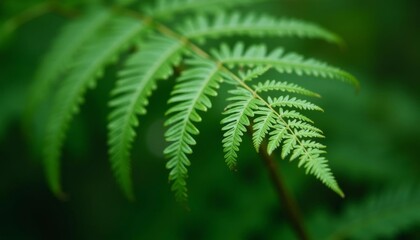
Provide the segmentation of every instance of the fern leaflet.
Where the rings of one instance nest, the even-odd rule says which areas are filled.
[[[238,43],[232,48],[225,44],[222,44],[219,50],[213,50],[211,51],[214,57],[223,63],[228,65],[230,67],[247,65],[245,66],[271,66],[281,73],[295,73],[299,75],[310,75],[318,77],[333,78],[341,80],[353,84],[357,89],[359,86],[358,81],[350,74],[339,69],[313,59],[304,60],[302,56],[294,53],[284,54],[283,49],[278,48],[268,54],[267,49],[265,45],[254,45],[246,49],[244,43]]]
[[[266,107],[260,107],[261,109],[255,112],[256,115],[260,115],[261,116],[255,118],[254,120],[253,131],[254,129],[253,136],[253,140],[254,146],[257,152],[259,152],[259,149],[261,144],[269,130],[271,129],[276,122],[276,118],[275,113]]]
[[[153,16],[156,18],[169,18],[173,17],[177,14],[188,12],[207,12],[216,11],[222,9],[233,8],[242,5],[246,5],[253,4],[257,2],[263,2],[268,0],[232,0],[228,1],[222,0],[157,0],[155,4],[145,9],[145,11],[148,15]]]
[[[344,196],[336,181],[328,167],[327,160],[319,154],[325,153],[323,145],[304,139],[323,138],[322,131],[310,124],[313,122],[305,120],[308,118],[294,111],[286,111],[281,108],[278,112],[274,110],[274,107],[283,106],[307,110],[320,110],[319,107],[306,101],[284,96],[273,99],[269,97],[267,101],[258,101],[259,109],[254,113],[256,114],[253,138],[254,142],[254,146],[258,149],[267,133],[269,134],[267,149],[268,154],[272,154],[274,150],[281,146],[281,156],[284,160],[287,156],[291,155],[290,160],[299,159],[298,167],[304,166],[306,173],[310,173],[322,181],[326,185],[336,192],[341,196]]]
[[[232,101],[232,103],[228,105],[224,114],[228,116],[223,119],[220,124],[224,125],[221,130],[225,131],[222,142],[225,154],[225,160],[227,164],[230,169],[235,169],[236,165],[237,154],[244,132],[246,132],[246,127],[250,125],[249,117],[252,117],[254,114],[254,110],[258,108],[257,104],[258,100],[248,91],[242,88],[238,88],[229,92],[235,96],[229,98],[228,101]]]
[[[298,37],[317,38],[336,43],[341,43],[341,40],[334,34],[316,25],[297,20],[285,19],[280,20],[266,15],[261,15],[250,13],[244,15],[238,12],[231,13],[225,12],[218,12],[213,18],[203,15],[199,15],[192,19],[187,19],[184,24],[178,28],[183,35],[190,39],[195,39],[202,43],[210,38],[218,38],[222,36],[243,35],[248,35],[256,37],[276,36],[279,37],[289,36],[293,37],[297,36]]]
[[[142,46],[142,50],[130,56],[123,69],[119,74],[119,79],[115,88],[112,92],[113,97],[109,104],[113,109],[109,117],[109,149],[112,166],[117,179],[128,198],[133,198],[130,168],[130,149],[136,133],[134,128],[138,126],[137,114],[146,115],[146,107],[148,104],[148,99],[155,88],[157,79],[165,79],[173,74],[172,66],[178,64],[181,59],[181,54],[184,47],[183,43],[167,37],[157,36],[152,36]]]
[[[318,106],[305,100],[301,100],[296,98],[297,97],[289,97],[287,94],[286,96],[282,96],[277,98],[273,98],[269,97],[268,100],[268,104],[272,107],[288,107],[297,108],[303,110],[312,110],[323,111],[322,108],[318,107]]]
[[[78,112],[79,106],[83,101],[83,96],[88,87],[94,87],[96,83],[96,79],[102,75],[103,69],[108,63],[115,60],[119,53],[128,47],[131,42],[139,35],[143,28],[142,24],[136,20],[125,18],[118,18],[113,20],[108,29],[101,34],[92,39],[76,60],[71,72],[64,81],[55,95],[51,113],[47,126],[47,130],[45,144],[45,166],[50,187],[55,194],[60,195],[61,193],[59,167],[60,150],[65,137],[65,132],[74,114]]]
[[[253,86],[253,89],[258,93],[270,91],[285,92],[293,93],[314,97],[320,97],[320,95],[316,93],[299,86],[296,84],[284,82],[279,82],[275,80],[268,80],[263,83],[257,83],[259,84]]]
[[[411,184],[395,189],[391,189],[369,196],[361,202],[347,206],[344,212],[337,217],[333,216],[326,216],[321,219],[317,219],[312,225],[315,233],[318,231],[317,238],[322,239],[336,240],[343,239],[394,239],[397,235],[397,233],[402,231],[411,227],[417,227],[420,223],[420,188]],[[336,228],[331,228],[331,222],[336,222]]]
[[[165,134],[165,138],[171,144],[163,151],[168,159],[166,166],[170,171],[169,180],[173,182],[172,187],[178,201],[182,201],[186,200],[187,196],[186,179],[188,175],[187,168],[191,163],[186,154],[192,154],[191,146],[197,144],[192,135],[197,135],[199,132],[194,123],[202,121],[197,111],[207,111],[211,106],[211,102],[208,96],[216,96],[222,78],[219,72],[219,66],[213,62],[197,57],[188,61],[189,67],[178,79],[168,103],[174,104],[166,113],[169,117],[165,123],[168,128]]]
[[[33,85],[27,101],[28,105],[26,108],[28,121],[32,117],[33,111],[44,101],[46,97],[50,95],[51,88],[54,87],[54,84],[69,66],[69,62],[79,53],[83,45],[99,31],[106,23],[108,23],[112,16],[109,12],[103,9],[99,9],[81,18],[67,24],[61,31],[57,38],[53,41],[51,49],[43,60],[37,71]]]

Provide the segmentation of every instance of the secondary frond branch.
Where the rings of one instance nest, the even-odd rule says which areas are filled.
[[[136,134],[135,129],[139,123],[137,116],[146,114],[146,107],[148,104],[148,100],[156,86],[157,79],[165,79],[172,75],[173,71],[173,66],[179,64],[184,47],[184,43],[169,37],[156,35],[151,37],[142,45],[142,49],[138,52],[130,56],[124,67],[119,73],[119,79],[117,82],[116,87],[112,92],[112,99],[109,104],[114,109],[109,116],[108,137],[110,158],[115,175],[123,190],[127,197],[133,199],[130,163],[130,150]]]
[[[217,60],[230,67],[239,66],[266,66],[272,67],[280,73],[287,73],[289,74],[294,73],[298,75],[304,75],[327,78],[336,79],[352,84],[357,89],[359,88],[359,84],[356,78],[350,74],[340,69],[330,66],[323,62],[313,59],[305,59],[301,56],[295,53],[284,54],[284,50],[282,48],[278,48],[268,53],[265,45],[253,45],[247,48],[240,41],[231,48],[226,44],[222,44],[219,50],[212,50],[211,53]]]
[[[287,19],[279,19],[266,15],[251,13],[245,15],[238,12],[220,12],[211,17],[204,15],[199,15],[194,18],[187,19],[183,24],[178,27],[178,31],[183,35],[190,39],[200,40],[198,42],[204,42],[210,38],[217,38],[225,36],[242,35],[247,35],[255,37],[264,37],[268,36],[285,37],[289,36],[294,37],[319,38],[329,42],[340,44],[342,40],[334,34],[316,25],[299,20]]]
[[[41,103],[45,100],[46,96],[49,96],[52,88],[59,78],[69,67],[69,65],[81,50],[83,45],[91,38],[107,23],[108,23],[113,15],[108,10],[100,9],[89,13],[85,16],[64,26],[57,38],[55,39],[49,52],[44,58],[36,73],[33,85],[27,101],[28,105],[26,108],[27,121],[33,117],[33,111],[38,108]]]
[[[247,5],[268,1],[266,0],[228,0],[230,1],[222,0],[157,0],[155,5],[147,7],[144,11],[150,16],[157,19],[168,19],[173,17],[177,14],[189,12],[209,12],[216,11],[222,9],[226,9],[230,7],[235,7],[243,5]]]
[[[169,117],[164,125],[169,127],[165,133],[165,138],[171,144],[163,151],[169,160],[165,166],[170,170],[169,179],[172,182],[172,188],[178,201],[185,201],[187,197],[186,179],[188,175],[187,168],[191,163],[187,155],[192,153],[191,146],[197,144],[193,136],[198,135],[199,131],[194,124],[202,121],[198,111],[206,111],[212,106],[209,97],[217,95],[217,90],[222,79],[221,75],[219,74],[220,66],[214,62],[199,57],[195,57],[187,62],[189,69],[185,70],[178,79],[168,103],[174,104],[166,113]]]
[[[83,101],[83,97],[88,88],[96,86],[96,80],[101,77],[105,66],[111,62],[115,61],[121,51],[127,49],[130,45],[140,34],[144,28],[143,24],[137,20],[123,17],[114,19],[108,27],[108,29],[89,41],[81,53],[75,60],[71,73],[63,81],[59,89],[55,94],[52,108],[47,125],[44,154],[46,172],[48,182],[52,191],[57,195],[61,195],[60,173],[59,169],[60,165],[59,159],[62,145],[65,138],[66,132],[72,118],[79,110],[79,106]]]

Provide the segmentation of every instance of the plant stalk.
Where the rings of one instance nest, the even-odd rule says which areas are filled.
[[[264,141],[259,148],[259,154],[265,165],[268,171],[271,181],[274,186],[280,201],[280,205],[284,206],[287,216],[295,232],[301,240],[308,240],[309,237],[306,231],[299,207],[297,203],[285,185],[280,171],[279,170],[277,163],[273,157],[268,154],[267,149],[267,145]]]

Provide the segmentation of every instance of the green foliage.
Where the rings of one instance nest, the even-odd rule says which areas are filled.
[[[109,116],[109,140],[111,161],[117,178],[129,198],[133,198],[131,179],[130,160],[130,152],[132,143],[136,134],[135,129],[139,124],[136,114],[145,115],[149,97],[154,89],[156,89],[156,81],[160,79],[166,79],[174,73],[172,66],[178,64],[181,60],[180,56],[184,47],[183,43],[174,39],[160,36],[152,36],[142,44],[144,50],[131,55],[124,67],[119,73],[119,79],[114,90],[112,92],[113,97],[109,104],[114,109]]]
[[[212,43],[220,45],[220,49],[208,51],[208,40],[235,35],[255,37],[300,37],[317,38],[332,42],[340,42],[336,35],[318,26],[301,21],[276,19],[267,15],[246,14],[240,13],[228,14],[222,10],[250,4],[256,1],[184,0],[162,0],[147,8],[132,10],[121,6],[113,9],[101,8],[94,12],[81,13],[81,17],[63,28],[41,66],[33,88],[31,109],[42,102],[42,98],[52,96],[53,101],[46,126],[44,149],[45,167],[50,188],[59,197],[62,193],[60,179],[60,155],[67,129],[73,117],[78,111],[88,88],[93,88],[107,66],[111,64],[119,66],[119,57],[124,53],[123,64],[118,72],[117,81],[111,92],[108,139],[110,160],[115,176],[127,198],[134,198],[132,187],[130,151],[139,125],[138,115],[145,115],[150,96],[157,87],[157,80],[176,78],[167,111],[165,140],[169,143],[164,152],[168,160],[166,165],[176,198],[181,202],[187,199],[186,181],[193,151],[192,147],[196,144],[195,136],[199,134],[197,123],[202,121],[199,111],[206,112],[212,105],[212,97],[217,97],[218,89],[233,87],[225,113],[226,117],[221,122],[224,133],[222,142],[228,167],[235,169],[239,149],[244,133],[252,129],[252,140],[257,151],[266,151],[271,154],[280,147],[282,158],[298,159],[298,164],[340,195],[344,196],[328,165],[323,145],[314,140],[324,136],[301,111],[323,109],[308,101],[288,94],[310,97],[319,97],[319,95],[296,84],[276,80],[267,80],[265,75],[271,68],[282,73],[337,79],[358,86],[357,80],[347,72],[313,59],[306,60],[296,53],[284,54],[282,47],[269,52],[267,44],[251,45],[247,47],[238,41],[231,47],[218,41]],[[182,24],[176,25],[165,22],[176,17],[181,19]],[[261,149],[262,141],[267,141],[267,149]],[[216,14],[211,17],[202,11]],[[187,16],[190,12],[195,13],[195,17]],[[179,76],[173,67],[182,72]]]
[[[83,101],[83,96],[88,88],[93,88],[96,84],[96,80],[103,75],[104,67],[110,63],[115,62],[120,52],[128,48],[144,27],[140,22],[124,18],[114,18],[102,33],[95,36],[81,49],[81,53],[75,58],[68,74],[62,82],[59,90],[53,95],[53,103],[46,130],[45,151],[45,165],[48,181],[53,192],[58,196],[62,195],[60,183],[59,165],[60,151],[69,123],[74,115],[79,111],[79,106]]]
[[[247,48],[243,43],[239,42],[231,48],[226,44],[222,44],[219,50],[212,50],[212,54],[216,59],[230,67],[241,66],[261,66],[272,67],[280,73],[286,73],[290,74],[295,73],[298,75],[306,75],[325,78],[338,79],[354,85],[358,88],[359,87],[358,82],[353,76],[337,68],[329,66],[327,64],[314,59],[308,59],[306,60],[301,56],[295,53],[284,54],[284,50],[282,48],[278,48],[268,53],[266,45],[262,44],[258,45],[253,45]]]
[[[191,146],[197,144],[192,135],[199,135],[199,130],[195,127],[194,122],[200,122],[202,120],[197,111],[207,111],[211,106],[211,101],[208,96],[217,96],[217,90],[222,79],[218,71],[220,67],[213,62],[203,59],[195,58],[186,62],[191,68],[185,71],[178,79],[170,98],[168,102],[174,104],[166,113],[169,117],[165,123],[168,128],[165,134],[165,138],[171,144],[163,151],[169,160],[166,166],[170,171],[169,180],[173,181],[172,189],[176,194],[176,198],[181,201],[185,200],[187,196],[186,182],[187,174],[187,167],[191,164],[186,154],[192,154]]]
[[[244,35],[249,35],[255,37],[265,37],[270,36],[279,37],[283,37],[287,36],[294,37],[319,38],[334,43],[341,43],[341,40],[335,35],[313,24],[297,20],[285,19],[277,19],[265,14],[260,15],[252,13],[243,14],[239,12],[218,12],[211,18],[204,15],[199,15],[192,19],[187,19],[183,25],[177,30],[185,36],[191,39],[196,39],[202,42],[206,41],[209,38],[217,38],[221,36]]]
[[[50,92],[60,78],[70,66],[77,54],[81,52],[81,48],[103,28],[108,23],[112,16],[110,12],[104,9],[94,11],[71,22],[62,28],[61,31],[53,43],[50,50],[39,67],[35,77],[27,103],[30,104],[25,108],[28,110],[27,114],[29,119],[32,117],[33,113],[45,99],[45,98],[51,94]]]
[[[310,225],[313,229],[314,235],[318,235],[319,239],[329,239],[333,240],[344,239],[375,239],[394,238],[398,232],[402,231],[411,227],[420,225],[420,189],[414,185],[408,184],[404,186],[396,189],[389,189],[379,194],[373,194],[362,201],[350,204],[345,208],[343,213],[338,216],[318,216]],[[331,227],[331,222],[335,223],[335,227]]]
[[[242,141],[242,137],[247,128],[251,123],[248,117],[252,117],[254,114],[254,110],[258,109],[257,103],[257,99],[254,98],[250,92],[245,89],[242,88],[235,90],[229,92],[232,94],[236,96],[227,99],[234,102],[228,105],[225,114],[230,116],[223,119],[220,123],[225,126],[221,129],[225,131],[223,141],[222,141],[224,149],[226,162],[230,169],[234,169],[236,165],[237,153],[239,150],[239,146]]]

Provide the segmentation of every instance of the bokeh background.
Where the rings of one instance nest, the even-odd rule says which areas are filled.
[[[57,13],[46,13],[27,21],[16,28],[5,24],[10,19],[42,1],[34,0],[1,0],[0,6],[0,239],[295,239],[293,234],[261,161],[254,152],[250,139],[246,138],[242,146],[237,173],[229,171],[224,163],[221,145],[220,114],[226,103],[216,98],[213,108],[199,125],[201,131],[192,161],[189,180],[189,211],[176,203],[169,187],[164,157],[161,152],[165,145],[163,138],[163,118],[171,82],[162,82],[160,91],[152,97],[149,116],[143,118],[133,150],[133,168],[136,196],[136,202],[127,201],[118,188],[108,163],[106,140],[106,123],[108,94],[114,83],[114,74],[118,66],[110,68],[96,89],[89,92],[81,112],[73,121],[64,147],[62,160],[63,184],[68,197],[68,201],[60,201],[51,194],[45,181],[39,153],[39,142],[28,141],[29,130],[22,128],[22,114],[28,89],[32,82],[36,69],[55,36],[68,18]],[[357,94],[352,87],[335,81],[284,76],[316,90],[324,96],[317,103],[324,108],[325,113],[312,115],[318,127],[324,130],[331,167],[347,195],[345,199],[341,199],[292,163],[278,160],[287,185],[301,207],[303,216],[314,236],[334,228],[335,221],[318,228],[315,219],[339,216],[350,205],[365,201],[366,197],[387,190],[419,185],[420,113],[420,63],[420,5],[418,1],[304,0],[282,0],[267,4],[258,4],[252,11],[263,11],[278,16],[297,18],[315,22],[339,34],[347,43],[342,47],[332,46],[320,41],[271,39],[270,46],[285,45],[290,49],[329,62],[354,74],[361,81],[361,90]],[[391,239],[420,239],[419,225],[419,221],[397,232]],[[85,1],[67,1],[77,7],[83,6]],[[412,210],[419,209],[418,203]]]

